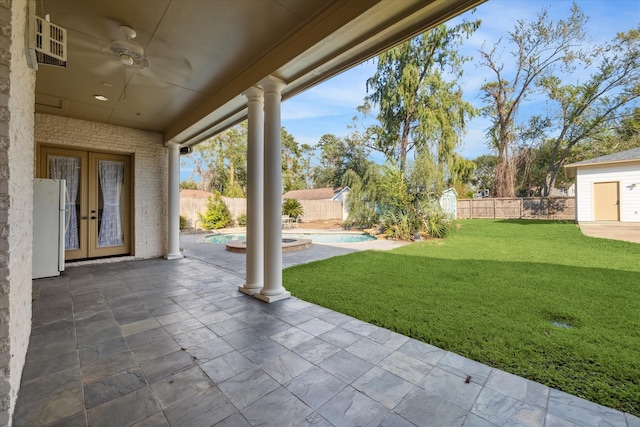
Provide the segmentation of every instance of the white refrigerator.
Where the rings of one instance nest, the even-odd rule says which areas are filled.
[[[65,217],[66,193],[65,180],[47,179],[34,179],[33,186],[33,242],[32,279],[57,276],[64,270],[65,238]]]

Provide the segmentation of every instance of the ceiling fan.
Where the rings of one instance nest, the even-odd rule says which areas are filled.
[[[116,19],[101,17],[91,25],[80,19],[70,24],[69,48],[73,65],[83,68],[90,72],[100,75],[105,81],[123,75],[128,84],[138,86],[142,85],[163,88],[188,85],[193,75],[193,70],[190,63],[181,51],[159,37],[150,35]],[[134,75],[146,79],[133,79]]]
[[[133,67],[140,69],[148,68],[150,64],[149,59],[144,56],[144,49],[139,45],[131,40],[136,38],[137,34],[133,28],[125,25],[119,26],[119,30],[126,38],[126,40],[116,40],[112,41],[109,47],[111,52],[119,57],[123,65]]]

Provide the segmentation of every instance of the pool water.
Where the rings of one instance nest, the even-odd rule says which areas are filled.
[[[226,243],[233,240],[245,240],[247,235],[233,234],[220,234],[218,235],[209,235],[204,238],[205,242],[210,243]]]
[[[355,243],[376,240],[376,238],[366,234],[303,234],[283,233],[283,238],[310,239],[315,243]],[[247,235],[241,234],[219,234],[217,235],[210,235],[205,237],[205,242],[210,243],[226,243],[232,240],[245,240]]]

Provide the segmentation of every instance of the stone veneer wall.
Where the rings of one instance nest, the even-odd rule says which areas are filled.
[[[0,0],[0,425],[9,425],[18,392],[30,334],[32,309],[31,305],[32,207],[33,145],[35,72],[28,68],[24,51],[26,23],[27,2],[22,0]]]
[[[134,165],[133,173],[134,187],[134,201],[135,205],[133,217],[134,232],[134,254],[136,258],[149,258],[165,255],[168,249],[167,238],[168,149],[164,146],[161,134],[117,126],[44,114],[35,114],[35,142],[62,145],[90,150],[111,151],[125,153],[133,153]]]

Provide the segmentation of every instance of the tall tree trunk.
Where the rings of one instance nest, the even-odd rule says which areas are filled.
[[[400,166],[399,170],[404,173],[406,166],[406,160],[408,151],[409,139],[410,127],[411,129],[412,112],[413,108],[410,108],[410,110],[407,114],[403,122],[401,140],[400,158],[399,160]]]
[[[550,191],[555,185],[556,180],[559,172],[560,172],[561,164],[553,165],[553,168],[549,169],[545,177],[544,187],[543,192],[543,196],[547,197],[550,195]]]
[[[515,197],[514,185],[515,183],[515,170],[513,162],[509,152],[510,140],[509,135],[502,134],[498,143],[498,160],[496,168],[495,187],[494,193],[496,197]],[[502,129],[505,129],[506,125],[502,125]]]
[[[234,186],[235,180],[235,170],[234,163],[231,161],[230,160],[229,167],[229,184],[228,186],[231,190]]]

